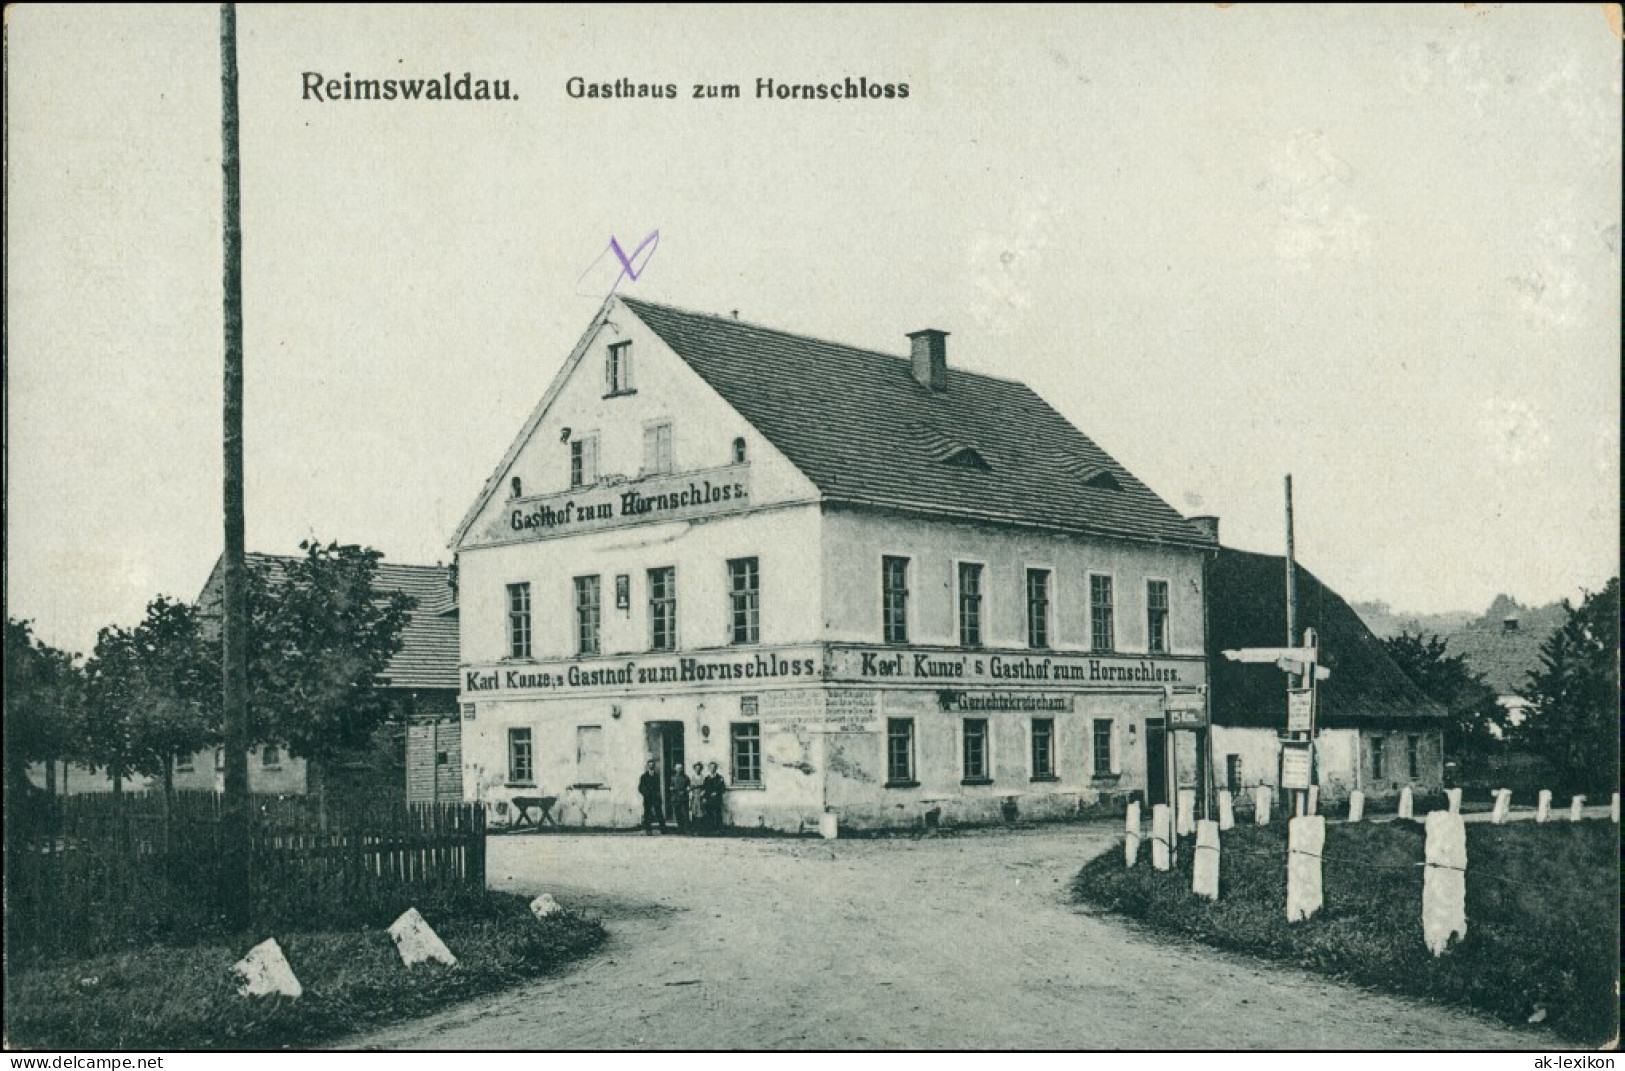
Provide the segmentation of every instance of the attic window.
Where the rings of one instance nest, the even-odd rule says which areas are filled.
[[[940,459],[942,463],[951,466],[985,472],[991,471],[991,467],[985,459],[975,450],[969,447],[960,447]]]
[[[629,340],[608,345],[605,369],[606,396],[632,392],[632,345]]]
[[[519,498],[523,497],[522,482],[520,476],[513,476],[510,481],[511,498]]]
[[[747,451],[746,440],[742,437],[738,437],[733,440],[732,447],[732,462],[735,464],[742,464],[746,462],[747,458]]]

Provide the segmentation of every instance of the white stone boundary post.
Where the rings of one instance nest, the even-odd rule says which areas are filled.
[[[388,931],[395,944],[404,965],[409,968],[419,963],[431,960],[455,967],[457,959],[414,906],[408,909],[391,924]]]
[[[1180,788],[1176,795],[1177,804],[1176,829],[1179,836],[1191,835],[1195,830],[1195,815],[1196,793],[1194,789]]]
[[[1220,843],[1218,823],[1210,820],[1201,820],[1196,823],[1196,842],[1193,859],[1193,893],[1215,901],[1219,893]]]
[[[1256,825],[1262,826],[1269,825],[1272,794],[1271,786],[1261,785],[1255,787],[1254,793],[1255,809],[1254,820]]]
[[[253,947],[233,968],[240,981],[238,992],[240,996],[286,996],[296,999],[302,995],[302,985],[294,974],[277,941],[271,938]]]
[[[1319,912],[1323,904],[1322,885],[1322,855],[1325,839],[1325,819],[1319,815],[1289,818],[1286,919],[1290,922],[1309,919]]]
[[[1171,865],[1170,846],[1172,839],[1172,817],[1168,804],[1154,804],[1152,810],[1151,833],[1152,843],[1151,850],[1152,864],[1155,869],[1163,871],[1169,870]]]
[[[1462,800],[1462,789],[1458,787],[1446,789],[1447,805],[1447,811],[1451,814],[1459,814]]]
[[[1234,827],[1234,805],[1230,792],[1222,789],[1218,794],[1219,806],[1219,831],[1228,831]]]
[[[1552,794],[1551,790],[1539,790],[1535,819],[1536,823],[1546,823],[1550,817]]]
[[[1435,957],[1442,955],[1452,935],[1462,938],[1466,935],[1465,900],[1465,874],[1467,863],[1464,820],[1460,814],[1434,811],[1426,816],[1425,860],[1422,917],[1425,944]]]
[[[1358,823],[1362,821],[1365,805],[1365,795],[1363,791],[1356,789],[1351,792],[1349,800],[1348,823]]]
[[[1125,866],[1130,869],[1135,865],[1141,838],[1141,825],[1140,804],[1137,800],[1128,802],[1125,820]]]
[[[1510,789],[1502,788],[1496,790],[1494,807],[1491,818],[1492,824],[1498,825],[1503,824],[1508,820],[1512,793]]]
[[[1318,814],[1318,806],[1320,790],[1320,786],[1316,784],[1309,787],[1307,795],[1307,814],[1312,816]]]
[[[1586,798],[1584,795],[1574,795],[1571,800],[1569,811],[1569,821],[1574,822],[1580,822],[1583,818],[1583,810]]]
[[[1406,785],[1401,791],[1398,804],[1397,818],[1409,820],[1414,818],[1414,805],[1412,789],[1410,785]]]

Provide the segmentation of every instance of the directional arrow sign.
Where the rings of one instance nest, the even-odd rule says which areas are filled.
[[[1227,650],[1222,652],[1227,659],[1247,663],[1260,663],[1277,662],[1283,659],[1306,662],[1317,662],[1319,649],[1310,647],[1284,648],[1248,648],[1237,650]]]
[[[1301,661],[1289,658],[1283,658],[1276,661],[1276,665],[1285,672],[1300,675],[1304,675],[1307,671],[1307,664]],[[1327,680],[1331,674],[1329,668],[1318,664],[1314,664],[1315,677],[1319,680]]]

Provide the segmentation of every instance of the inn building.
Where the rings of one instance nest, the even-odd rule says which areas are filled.
[[[588,326],[457,529],[462,792],[511,817],[515,798],[546,798],[564,826],[631,826],[641,819],[637,783],[647,758],[662,769],[715,763],[726,780],[729,824],[799,830],[832,813],[847,827],[915,826],[930,812],[946,823],[1069,815],[1118,804],[1133,793],[1164,797],[1165,710],[1206,687],[1205,564],[1218,547],[1211,527],[1183,517],[1024,384],[950,366],[946,331],[913,331],[907,356],[887,354],[623,297],[610,298]]]

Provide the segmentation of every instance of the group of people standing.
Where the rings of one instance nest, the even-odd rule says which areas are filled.
[[[665,813],[668,802],[675,819],[677,832],[720,832],[723,822],[723,806],[726,784],[715,762],[709,764],[709,773],[703,763],[695,762],[691,778],[680,763],[674,766],[665,786],[666,795],[663,800],[659,769],[656,760],[649,760],[640,779],[638,789],[643,805],[642,829],[649,835],[656,826],[664,833],[667,827]]]

